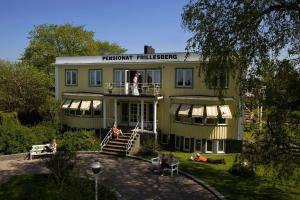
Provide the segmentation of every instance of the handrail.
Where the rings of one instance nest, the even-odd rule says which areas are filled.
[[[161,84],[159,83],[114,83],[104,83],[104,92],[105,94],[124,95],[133,95],[137,96],[142,95],[153,95],[155,96],[160,94],[160,90]],[[137,90],[133,89],[136,88]]]
[[[110,129],[110,130],[103,140],[102,141],[100,145],[100,152],[102,152],[103,147],[107,144],[112,136],[112,129]]]
[[[133,141],[135,138],[136,137],[139,123],[139,121],[138,121],[135,127],[136,128],[134,128],[129,140],[128,141],[126,145],[126,157],[128,154],[128,152],[132,146]]]

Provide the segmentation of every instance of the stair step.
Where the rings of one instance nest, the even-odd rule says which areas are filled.
[[[126,156],[126,153],[124,152],[125,153],[121,152],[123,153],[115,152],[102,151],[101,154],[109,155],[118,156]]]
[[[112,148],[105,146],[103,149],[103,151],[107,151],[118,152],[125,152],[125,148],[123,149]]]
[[[108,143],[105,147],[113,148],[124,149],[125,147],[125,145],[121,144],[110,144]]]

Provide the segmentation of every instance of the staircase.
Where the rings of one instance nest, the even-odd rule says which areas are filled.
[[[124,135],[119,135],[119,137],[110,139],[108,142],[103,148],[101,153],[104,154],[118,156],[126,156],[126,146],[132,134],[133,133],[124,133]],[[134,138],[132,142],[132,146],[129,151],[130,153],[132,149],[139,145],[135,144],[138,143],[139,143],[139,135],[137,134],[135,138]]]

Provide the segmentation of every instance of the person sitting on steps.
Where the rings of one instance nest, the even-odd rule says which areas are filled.
[[[117,128],[116,122],[114,122],[112,129],[113,136],[117,138],[119,137],[117,136],[121,135],[119,134],[124,135],[122,131],[122,130]]]

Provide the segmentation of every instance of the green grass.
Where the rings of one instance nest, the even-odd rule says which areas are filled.
[[[222,164],[218,164],[200,163],[192,161],[188,161],[188,157],[192,156],[196,157],[194,153],[173,152],[174,156],[180,159],[180,169],[189,173],[204,181],[217,190],[227,198],[225,199],[234,200],[263,200],[267,199],[282,200],[300,200],[300,183],[297,186],[289,184],[285,185],[275,182],[269,177],[265,177],[261,174],[251,178],[244,178],[232,175],[228,171],[234,162],[235,154],[215,155],[210,155],[206,154],[206,157],[211,158],[225,158],[226,162],[226,165]]]
[[[15,176],[8,182],[0,187],[0,199],[3,200],[95,200],[94,186],[94,182],[87,179],[73,177],[69,179],[63,187],[58,187],[50,178],[49,180],[49,175],[43,174],[37,175],[29,175]],[[100,200],[107,199],[107,200],[116,199],[114,192],[106,186],[101,185],[98,192]]]

